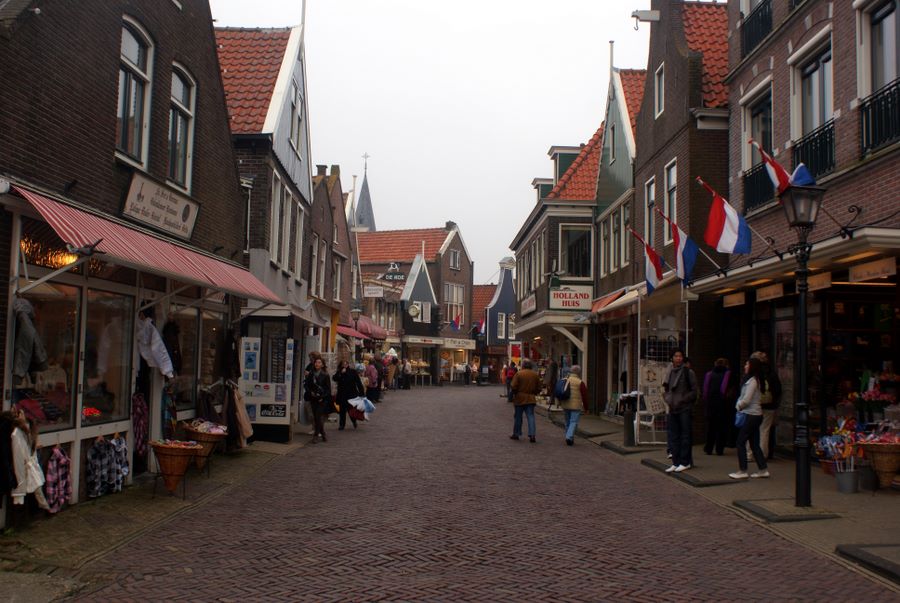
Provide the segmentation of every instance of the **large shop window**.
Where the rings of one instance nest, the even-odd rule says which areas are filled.
[[[28,416],[37,421],[41,431],[71,428],[75,425],[77,357],[80,309],[80,291],[77,287],[45,282],[14,301],[16,335],[13,374],[13,403],[24,410]],[[33,343],[33,338],[25,321],[29,321],[34,328],[33,333],[42,344],[46,352],[46,367],[31,364],[31,356],[27,351]]]
[[[133,297],[111,292],[89,289],[87,293],[87,311],[84,358],[83,424],[99,423],[126,419],[129,412],[135,307]]]
[[[208,387],[214,384],[215,366],[218,345],[223,341],[223,334],[224,314],[207,310],[203,310],[201,314],[202,326],[199,358],[200,362],[200,386]]]
[[[562,267],[568,277],[591,277],[591,232],[590,227],[569,227],[563,226],[561,232],[561,243]]]

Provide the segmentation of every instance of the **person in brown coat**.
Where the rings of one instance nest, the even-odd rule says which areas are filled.
[[[514,376],[511,383],[511,389],[515,411],[513,435],[509,439],[518,440],[522,432],[522,413],[527,417],[529,441],[536,443],[536,425],[534,411],[536,403],[536,396],[540,391],[542,385],[540,377],[534,370],[531,360],[523,360],[521,369]]]

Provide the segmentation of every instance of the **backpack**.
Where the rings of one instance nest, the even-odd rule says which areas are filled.
[[[569,400],[571,393],[568,379],[564,378],[559,380],[555,386],[554,395],[557,400],[564,401]]]

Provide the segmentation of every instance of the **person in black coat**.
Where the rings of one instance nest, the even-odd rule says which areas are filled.
[[[347,361],[341,361],[337,370],[332,379],[337,385],[336,399],[339,406],[339,430],[345,430],[347,414],[350,408],[348,400],[365,395],[365,389],[358,373]],[[357,420],[351,416],[350,419],[354,428],[357,428]]]
[[[314,419],[314,432],[311,443],[316,443],[319,436],[323,442],[328,441],[324,431],[324,419],[331,410],[332,405],[331,390],[331,381],[321,358],[315,358],[311,372],[309,372],[304,380],[304,399],[310,403]]]
[[[731,375],[727,359],[720,358],[715,361],[713,368],[705,374],[702,391],[707,428],[706,441],[704,447],[705,454],[710,455],[714,452],[721,457],[728,442],[729,433],[733,427],[733,401],[729,398]]]

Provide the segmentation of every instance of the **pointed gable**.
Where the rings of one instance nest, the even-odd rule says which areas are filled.
[[[602,149],[602,140],[604,127],[602,123],[588,142],[583,146],[579,154],[563,175],[547,197],[551,199],[584,200],[593,200],[596,196],[596,187]]]
[[[632,130],[633,135],[636,131],[636,122],[643,98],[645,83],[647,74],[646,70],[630,69],[617,69],[621,81],[623,94],[625,98],[625,107],[627,110]]]
[[[215,28],[215,34],[219,48],[218,52],[232,134],[249,134],[262,132],[291,33],[291,28],[263,29],[231,28]]]
[[[723,108],[728,106],[728,90],[725,80],[728,73],[728,35],[727,4],[684,2],[683,9],[684,33],[689,50],[703,54],[702,96],[705,107]]]
[[[433,305],[437,305],[437,299],[424,258],[421,253],[415,256],[405,285],[401,297],[401,301],[410,302],[420,301],[429,302]]]
[[[356,209],[354,226],[371,231],[376,231],[373,207],[366,174],[363,181],[359,199]]]
[[[450,233],[444,228],[397,230],[373,232],[358,232],[358,254],[360,263],[411,262],[417,255],[422,253],[422,245],[424,241],[424,256],[429,259],[436,257],[444,243]]]

